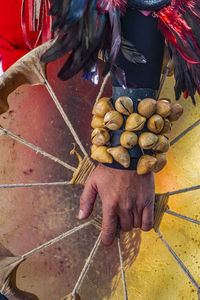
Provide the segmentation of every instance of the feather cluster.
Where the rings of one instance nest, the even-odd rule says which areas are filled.
[[[102,51],[105,67],[103,73],[103,77],[111,70],[121,86],[126,86],[125,76],[124,72],[115,65],[115,61],[121,46],[123,52],[127,59],[134,63],[146,63],[145,59],[136,49],[131,43],[121,39],[121,26],[120,19],[121,15],[125,13],[126,7],[126,0],[51,0],[52,5],[49,14],[55,17],[52,28],[57,34],[58,38],[51,48],[42,56],[42,61],[48,63],[56,60],[68,53],[69,53],[68,59],[60,71],[58,77],[63,80],[67,80],[82,70],[84,79],[91,79],[94,83],[98,83],[98,69],[97,64],[99,51]]]
[[[175,88],[176,98],[180,99],[181,93],[187,91],[195,104],[194,96],[196,91],[200,94],[200,2],[197,0],[172,0],[171,5],[167,6],[155,13],[159,19],[159,28],[166,38],[168,42],[168,47],[171,55],[174,61],[176,83]]]
[[[58,34],[58,38],[54,45],[43,55],[42,60],[44,62],[51,62],[63,56],[67,53],[70,53],[69,57],[57,76],[63,80],[67,80],[83,69],[84,77],[88,79],[92,77],[96,78],[97,72],[96,64],[98,59],[98,54],[100,50],[104,50],[104,56],[106,60],[105,74],[109,71],[116,57],[119,50],[121,41],[120,14],[125,8],[126,1],[112,0],[113,1],[105,0],[101,1],[97,0],[52,0],[52,5],[49,14],[54,16],[53,28]]]

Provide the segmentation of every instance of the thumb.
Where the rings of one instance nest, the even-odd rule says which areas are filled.
[[[92,182],[93,181],[89,179],[88,181],[87,181],[80,199],[80,208],[78,218],[81,219],[85,219],[89,217],[92,212],[95,200],[96,200],[97,192],[96,188],[93,186]]]

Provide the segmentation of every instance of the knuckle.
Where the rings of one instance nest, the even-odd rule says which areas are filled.
[[[111,195],[111,204],[112,202],[115,206],[117,202],[118,204],[119,200],[119,196],[115,194],[113,195]]]
[[[126,206],[126,210],[129,212],[133,210],[133,206],[132,202],[129,202]]]
[[[127,232],[131,231],[132,229],[132,228],[131,224],[123,224],[125,225],[121,225],[121,227],[122,231]]]
[[[106,209],[108,214],[111,213],[111,214],[113,213],[111,212],[116,210],[118,205],[117,203],[118,202],[112,199],[112,201],[110,201],[107,205],[107,209]]]
[[[129,201],[125,201],[121,202],[119,207],[120,213],[124,214],[123,215],[132,213],[133,209],[133,203],[130,199]]]
[[[126,218],[126,217],[128,213],[128,211],[124,208],[120,208],[118,214],[119,212],[120,217],[122,218]]]

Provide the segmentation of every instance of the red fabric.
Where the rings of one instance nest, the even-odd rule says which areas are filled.
[[[0,0],[0,57],[1,55],[3,69],[4,71],[25,54],[30,51],[30,50],[24,41],[24,39],[21,27],[21,10],[22,0]],[[35,42],[37,38],[38,32],[30,32],[29,30],[28,35],[30,41]],[[26,18],[28,24],[28,15],[27,13]],[[41,39],[40,42],[41,44]]]

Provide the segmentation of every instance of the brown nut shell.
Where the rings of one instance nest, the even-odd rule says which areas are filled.
[[[157,162],[157,159],[155,157],[148,155],[144,155],[142,156],[141,156],[138,162],[137,167],[137,174],[139,175],[143,175],[153,171],[154,168]]]
[[[182,105],[179,104],[179,103],[175,103],[171,105],[171,112],[169,116],[168,117],[169,121],[173,122],[178,120],[181,116],[182,115],[184,110],[182,106]]]
[[[168,151],[170,146],[168,140],[165,136],[161,135],[158,135],[158,141],[154,147],[152,149],[157,152],[163,153]]]
[[[167,98],[163,98],[165,97],[161,98],[157,101],[161,101],[164,100],[169,102],[170,105],[171,103],[171,99]]]
[[[154,133],[158,134],[159,133],[161,132],[164,126],[164,120],[160,115],[156,114],[151,117],[150,118],[148,121],[147,125],[148,129]]]
[[[138,139],[137,135],[133,132],[132,132],[127,131],[123,132],[120,138],[120,142],[122,146],[128,149],[132,148],[137,144],[138,140]]]
[[[106,127],[104,125],[104,118],[96,116],[94,116],[91,122],[91,126],[93,129],[98,128],[102,128]]]
[[[99,117],[103,117],[104,119],[104,115],[105,116],[107,112],[114,110],[114,109],[110,101],[110,98],[103,98],[99,100],[94,106],[92,112],[92,114]]]
[[[125,115],[131,115],[129,114],[133,113],[133,101],[131,100],[132,99],[126,96],[122,96],[124,97],[119,97],[115,103],[115,109],[119,112]]]
[[[142,130],[145,124],[146,120],[146,118],[137,113],[134,113],[132,114],[128,117],[126,122],[125,129],[128,131],[133,131]]]
[[[151,149],[157,144],[158,140],[158,136],[153,133],[147,132],[142,133],[139,137],[139,144],[141,148],[146,149]]]
[[[103,97],[99,99],[98,102],[98,103],[102,101],[110,101],[110,98],[108,97]]]
[[[171,107],[170,103],[166,100],[159,100],[158,102],[157,100],[156,109],[156,114],[158,114],[164,118],[168,117],[170,115],[171,111]]]
[[[110,165],[113,161],[113,158],[112,157],[107,151],[108,148],[105,146],[99,146],[101,147],[97,147],[97,148],[94,152],[93,151],[91,155],[92,159],[93,159],[99,162],[104,163],[110,163]]]
[[[157,161],[153,169],[153,172],[156,173],[157,173],[163,169],[167,163],[167,159],[165,154],[163,153],[157,153],[155,157],[157,160]]]
[[[172,127],[172,125],[170,121],[166,118],[164,120],[164,125],[162,131],[159,133],[162,135],[170,132]]]
[[[157,101],[154,99],[148,98],[146,98],[142,100],[138,105],[138,113],[143,116],[147,118],[149,118],[155,113],[156,109],[156,105]]]
[[[110,135],[107,129],[101,128],[98,128],[94,129],[91,135],[91,140],[94,145],[98,146],[102,146],[106,144],[110,139]]]
[[[104,118],[104,123],[107,128],[111,130],[115,130],[120,129],[124,122],[123,116],[118,112],[116,111],[111,111],[107,113],[106,114]]]
[[[91,153],[92,153],[97,150],[98,146],[97,146],[93,144],[91,147]]]
[[[116,147],[108,148],[107,151],[110,155],[111,154],[115,161],[116,161],[120,164],[125,168],[128,168],[130,165],[130,156],[128,150],[127,150],[123,147],[121,146]]]

